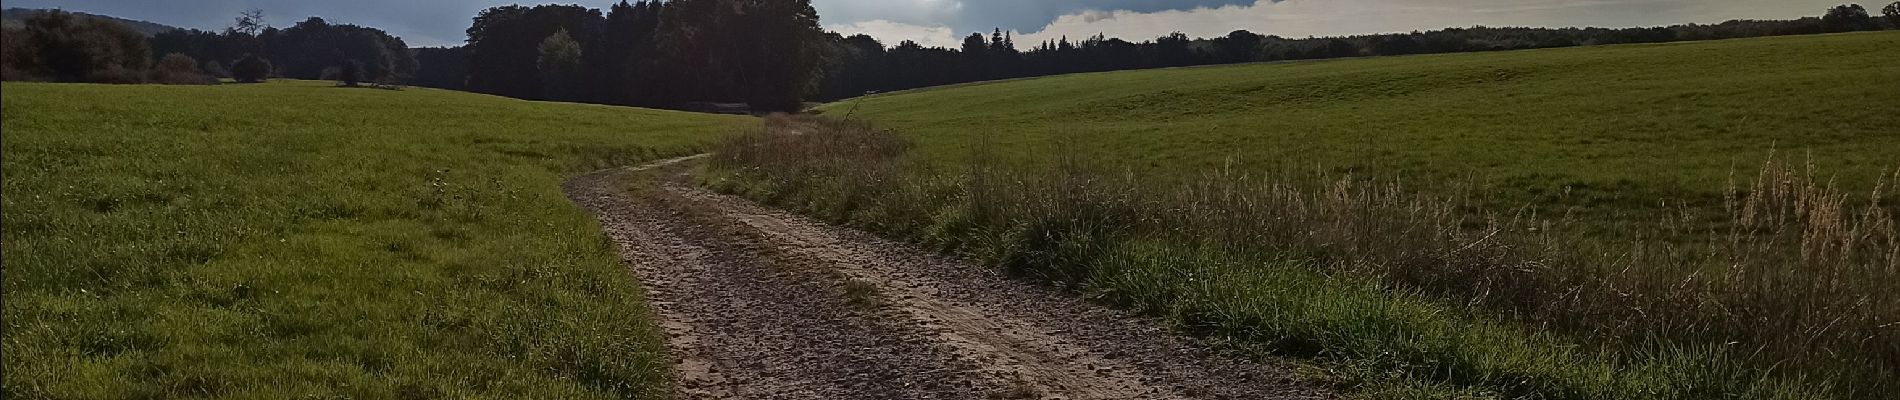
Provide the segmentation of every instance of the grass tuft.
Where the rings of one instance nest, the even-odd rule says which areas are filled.
[[[867,309],[875,309],[881,306],[882,302],[880,296],[881,291],[875,283],[859,279],[847,279],[843,285],[844,294],[848,303],[856,307]]]

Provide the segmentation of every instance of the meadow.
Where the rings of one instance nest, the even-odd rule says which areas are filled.
[[[1868,33],[1488,53],[1376,58],[1085,74],[878,94],[823,106],[824,119],[786,118],[720,145],[703,181],[713,188],[955,253],[1101,301],[1165,318],[1182,329],[1243,350],[1310,360],[1314,376],[1364,398],[1743,399],[1876,399],[1891,393],[1900,370],[1900,301],[1893,294],[1900,263],[1894,184],[1900,177],[1898,70],[1885,63],[1900,34]]]
[[[577,172],[696,152],[755,119],[616,107],[533,102],[429,89],[395,91],[338,88],[327,82],[282,81],[265,84],[208,86],[135,86],[5,83],[3,154],[4,378],[0,398],[642,398],[665,395],[668,375],[661,335],[649,319],[639,287],[591,217],[562,197],[560,181]]]
[[[1416,182],[1416,186],[1460,185],[1483,190],[1485,203],[1493,208],[1536,206],[1555,212],[1592,212],[1594,218],[1645,219],[1676,204],[1716,205],[1734,177],[1751,173],[1773,154],[1813,164],[1863,190],[1900,161],[1900,116],[1892,111],[1900,101],[1900,68],[1893,67],[1891,49],[1900,46],[1900,32],[1868,33],[1649,45],[1624,45],[1475,54],[1450,54],[1093,73],[880,94],[832,103],[821,108],[827,115],[872,121],[916,140],[918,162],[957,167],[978,156],[995,165],[1043,168],[1062,162],[1077,162],[1116,173],[1135,173],[1152,179],[1197,178],[1212,170],[1351,173]]]

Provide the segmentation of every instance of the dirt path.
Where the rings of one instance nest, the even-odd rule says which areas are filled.
[[[602,171],[570,179],[563,188],[572,200],[595,213],[643,283],[669,336],[668,346],[677,362],[675,390],[681,398],[888,399],[987,399],[1006,398],[1117,399],[1234,398],[1299,399],[1327,397],[1320,391],[1295,382],[1284,366],[1220,354],[1163,330],[1158,323],[1096,306],[980,267],[678,183],[691,156],[639,168]]]

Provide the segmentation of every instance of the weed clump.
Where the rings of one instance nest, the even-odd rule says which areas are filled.
[[[880,290],[874,283],[859,279],[847,279],[843,285],[844,294],[848,303],[857,307],[869,309],[874,309],[878,307],[882,304],[880,297]]]

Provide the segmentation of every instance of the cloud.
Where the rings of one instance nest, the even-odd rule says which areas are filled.
[[[1138,42],[1178,31],[1197,37],[1220,36],[1237,29],[1288,37],[1327,36],[1398,32],[1472,26],[1527,26],[1550,27],[1585,26],[1618,27],[1666,25],[1691,22],[1712,23],[1741,18],[1782,19],[1819,14],[1840,0],[1282,0],[1258,0],[1253,3],[1148,12],[1087,10],[1061,15],[1019,37],[1019,42],[1033,43],[1062,37],[1079,38],[1102,34]]]
[[[1088,10],[1076,15],[1080,17],[1083,23],[1093,23],[1105,21],[1110,21],[1115,19],[1115,13],[1095,10]]]
[[[829,24],[825,28],[847,36],[862,33],[878,39],[887,47],[894,46],[903,40],[913,40],[926,47],[957,47],[961,42],[955,29],[943,25],[927,26],[880,20],[872,20],[845,24]]]
[[[953,0],[814,0],[813,5],[827,25],[834,23],[852,24],[879,21],[894,23],[931,26],[952,24],[963,19],[966,10],[963,1]]]
[[[1790,18],[1817,15],[1842,0],[1208,0],[812,0],[827,27],[846,33],[868,33],[888,43],[909,39],[923,43],[956,45],[954,39],[973,32],[987,33],[993,28],[1034,34],[1019,35],[1018,42],[1030,43],[1062,36],[1085,37],[1099,33],[1139,41],[1178,31],[1194,36],[1217,36],[1238,29],[1291,37],[1396,32],[1482,24],[1496,26],[1632,26],[1719,21],[1736,18]],[[547,1],[474,0],[387,1],[383,0],[6,0],[7,7],[62,8],[204,29],[217,29],[227,26],[240,9],[264,8],[273,24],[285,27],[313,14],[334,21],[382,28],[416,46],[460,45],[472,17],[483,8],[514,3],[543,3]],[[603,8],[616,0],[557,1]]]
[[[1027,31],[1043,26],[1059,16],[1082,13],[1091,13],[1099,17],[1114,18],[1114,13],[1105,11],[1124,11],[1136,13],[1145,13],[1250,4],[1255,0],[964,0],[967,21],[955,21],[952,25],[968,30],[989,32],[993,27],[1016,31]]]
[[[997,28],[1019,32],[1043,27],[1059,16],[1078,13],[1099,20],[1114,19],[1117,14],[1106,10],[1138,13],[1240,4],[1251,4],[1252,0],[812,0],[827,28],[845,34],[866,33],[889,45],[905,40],[914,40],[927,46],[957,47],[962,37],[971,33],[987,34]]]
[[[1093,10],[1119,10],[1135,12],[1149,12],[1240,4],[1249,4],[1254,0],[813,0],[813,4],[827,25],[880,21],[921,26],[948,27],[961,34],[987,33],[996,28],[1014,31],[1023,31],[1042,27],[1058,16],[1073,13],[1091,12],[1105,17],[1111,14]],[[891,41],[903,39],[879,37]]]

